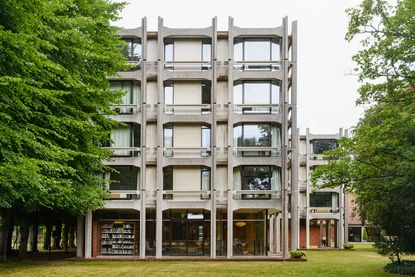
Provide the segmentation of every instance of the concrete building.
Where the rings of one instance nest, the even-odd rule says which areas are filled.
[[[347,196],[342,185],[332,189],[323,189],[315,190],[312,186],[310,179],[310,173],[317,167],[326,163],[323,159],[323,152],[327,150],[336,148],[338,139],[347,135],[347,130],[340,129],[338,134],[311,134],[308,128],[305,136],[300,136],[299,141],[299,167],[298,176],[299,196],[298,200],[299,216],[298,225],[299,223],[300,236],[299,245],[295,245],[296,248],[342,248],[344,243],[347,242],[347,220]]]
[[[78,256],[89,257],[122,255],[139,257],[198,256],[216,257],[263,256],[288,257],[289,237],[294,245],[298,244],[298,227],[289,228],[291,204],[297,201],[298,130],[297,125],[297,22],[289,24],[287,18],[283,18],[281,26],[273,28],[242,28],[235,26],[230,17],[228,31],[218,31],[216,17],[212,21],[212,25],[206,28],[170,28],[163,25],[163,19],[159,18],[157,32],[148,32],[145,17],[140,28],[121,30],[120,35],[129,44],[124,52],[133,67],[130,71],[120,72],[118,76],[109,78],[112,89],[126,91],[122,104],[114,106],[118,114],[113,118],[127,124],[113,132],[111,145],[106,146],[113,150],[113,156],[108,164],[116,170],[105,175],[111,195],[104,208],[89,213],[78,221]],[[293,208],[292,217],[299,218],[299,210]]]

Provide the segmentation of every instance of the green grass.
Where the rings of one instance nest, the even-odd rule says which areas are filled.
[[[12,262],[5,264],[0,264],[0,276],[181,276],[296,276],[398,276],[383,272],[383,266],[388,263],[387,259],[379,255],[369,246],[364,247],[360,245],[353,251],[306,251],[308,262],[302,262],[242,261],[148,261],[127,262],[117,261],[112,262],[98,261],[36,261]]]

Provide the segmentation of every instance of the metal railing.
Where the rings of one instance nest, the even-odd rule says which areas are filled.
[[[279,114],[280,112],[280,105],[278,104],[235,104],[234,107],[234,113],[241,114]]]
[[[310,213],[337,213],[339,212],[339,208],[337,207],[309,207]]]
[[[211,155],[211,148],[197,147],[191,148],[193,147],[166,147],[168,148],[163,148],[163,154],[165,157],[184,158],[200,158],[207,157]]]
[[[249,157],[249,156],[256,157],[260,156],[261,157],[270,157],[281,156],[281,148],[279,147],[234,147],[234,156],[238,156]]]
[[[164,68],[167,70],[193,70],[197,69],[204,70],[208,70],[212,68],[212,66],[211,61],[165,61],[164,64]]]
[[[178,115],[201,115],[210,113],[212,109],[210,104],[171,104],[167,105],[164,105],[164,106],[163,110],[165,114]]]
[[[190,198],[193,196],[200,196],[200,199],[205,200],[211,199],[211,191],[209,190],[191,190],[187,191],[169,190],[163,190],[162,195],[163,193],[163,199],[168,200],[174,200],[174,196],[176,195],[182,196],[186,196]]]
[[[234,69],[244,71],[274,71],[281,70],[281,61],[235,61],[234,64]]]
[[[112,150],[113,152],[111,156],[114,157],[137,157],[141,156],[141,148],[139,147],[102,147],[105,149]]]
[[[117,113],[122,115],[123,114],[134,114],[139,113],[141,112],[141,108],[139,104],[118,104],[116,105],[112,105],[112,109]]]
[[[231,193],[233,193],[233,199],[238,200],[256,200],[277,199],[281,199],[282,196],[281,191],[271,190],[235,190]]]

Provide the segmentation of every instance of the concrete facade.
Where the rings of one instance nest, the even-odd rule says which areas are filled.
[[[116,120],[131,124],[131,135],[115,134],[113,140],[119,140],[122,147],[112,147],[114,152],[128,155],[113,156],[107,165],[119,168],[129,166],[137,171],[134,187],[125,188],[121,185],[110,191],[112,197],[101,210],[88,213],[84,220],[77,220],[84,239],[76,255],[90,258],[111,253],[137,256],[143,259],[152,255],[158,259],[171,255],[207,255],[211,258],[222,256],[229,258],[244,255],[274,256],[288,258],[289,248],[299,248],[302,207],[298,180],[300,157],[298,145],[301,141],[297,127],[297,22],[292,22],[289,29],[288,18],[283,18],[281,26],[274,28],[241,28],[234,25],[233,18],[229,18],[228,31],[218,31],[216,17],[212,21],[212,25],[206,28],[171,28],[164,26],[162,17],[158,19],[158,32],[148,32],[145,17],[140,28],[121,30],[119,34],[123,39],[137,41],[141,48],[139,61],[131,61],[137,68],[109,78],[110,82],[129,81],[139,85],[140,99],[118,105],[120,111],[131,108],[131,112],[113,116]],[[244,125],[259,125],[273,130],[267,146],[241,146],[235,136],[237,128]],[[262,103],[244,99],[241,104],[234,96],[237,84],[245,82],[270,84],[270,102]],[[247,55],[251,41],[268,42],[271,54],[269,60],[236,60],[236,44],[243,40],[243,56]],[[247,189],[244,185],[245,180],[241,171],[247,171],[246,167],[265,170],[268,177],[250,182],[266,183],[265,188]],[[174,240],[175,211],[185,215],[181,220],[187,237],[183,240]],[[105,252],[106,243],[113,243],[114,252]],[[273,88],[278,88],[278,99],[273,99]],[[172,188],[165,184],[172,174]],[[124,240],[113,235],[118,231],[123,234]],[[123,242],[109,242],[108,233],[114,240]],[[248,136],[250,128],[241,127]],[[190,236],[195,232],[197,243]],[[131,239],[131,248],[125,247]]]

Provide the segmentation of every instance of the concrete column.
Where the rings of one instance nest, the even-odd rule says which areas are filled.
[[[309,249],[310,247],[310,221],[307,215],[306,218],[306,249]],[[308,208],[307,209],[308,211]]]
[[[156,257],[157,259],[162,258],[162,215],[161,202],[158,201],[162,201],[161,192],[162,191],[157,191],[157,202],[158,202],[156,210]]]
[[[84,257],[84,219],[82,216],[78,216],[77,219],[76,239],[76,256],[77,258],[81,258]]]
[[[344,221],[345,223],[345,218],[347,215],[345,209],[345,201],[344,197],[343,186],[340,186],[339,201],[339,210],[338,235],[338,248],[342,249],[343,248],[344,240],[344,236],[345,232],[344,230],[345,226]]]
[[[85,220],[85,243],[84,241],[85,249],[85,258],[91,258],[92,256],[92,212],[90,211],[86,213]]]
[[[331,220],[326,220],[326,241],[327,247],[330,247],[331,243]]]
[[[228,209],[227,218],[227,258],[231,258],[233,255],[233,211],[230,209]]]
[[[344,196],[344,232],[344,243],[348,243],[349,230],[348,227],[348,219],[349,214],[348,213],[349,209],[349,205],[348,194],[346,190],[345,189]],[[340,227],[341,229],[341,226]]]
[[[269,247],[270,245],[269,252],[272,254],[276,253],[275,252],[275,237],[274,233],[275,227],[275,214],[271,214],[269,220]]]
[[[275,244],[276,242],[275,249],[276,253],[281,253],[281,213],[278,213],[276,217],[275,218],[276,227],[275,230],[275,239],[276,237]]]

